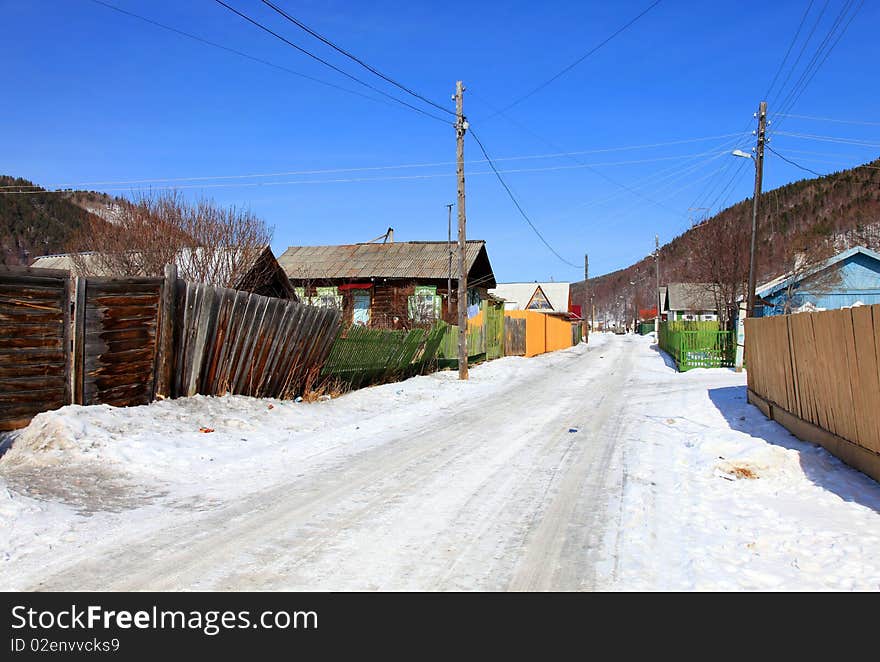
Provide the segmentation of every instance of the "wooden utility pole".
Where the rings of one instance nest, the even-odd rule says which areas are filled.
[[[454,203],[449,203],[446,205],[448,212],[448,237],[447,241],[448,263],[447,299],[447,315],[451,314],[452,292],[452,275],[453,253],[451,242],[451,216]]]
[[[460,380],[468,380],[467,321],[467,281],[466,258],[466,223],[465,200],[464,153],[464,138],[468,125],[463,113],[463,97],[464,87],[461,81],[457,81],[455,98],[456,104],[456,121],[455,125],[457,141],[458,210],[458,235],[459,257],[458,292],[458,315],[459,337],[458,355],[459,375]]]
[[[750,249],[749,272],[747,305],[746,316],[753,317],[755,312],[756,280],[756,256],[757,222],[759,199],[761,194],[766,123],[767,101],[761,101],[759,106],[758,117],[757,143],[754,160],[755,166],[755,181],[752,210],[751,240]]]
[[[589,340],[589,329],[590,325],[589,321],[589,308],[590,304],[589,289],[589,275],[588,254],[585,254],[584,273],[584,302],[581,316],[584,321],[584,335],[587,343]]]
[[[659,334],[659,325],[661,310],[661,305],[659,292],[660,284],[659,253],[659,235],[655,235],[655,277],[656,281],[655,298],[656,311],[655,316],[655,334]]]

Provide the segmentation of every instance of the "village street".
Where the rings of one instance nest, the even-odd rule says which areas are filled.
[[[511,357],[474,367],[466,384],[445,372],[355,392],[329,402],[285,403],[247,398],[192,398],[127,409],[73,407],[37,418],[0,463],[0,518],[5,556],[0,562],[0,588],[33,590],[518,590],[880,588],[880,486],[817,448],[798,441],[744,402],[745,375],[722,369],[676,373],[649,338],[595,333],[588,344],[530,359]],[[198,434],[198,426],[211,424],[215,432]]]

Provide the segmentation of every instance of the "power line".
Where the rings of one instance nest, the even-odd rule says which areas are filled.
[[[376,102],[391,106],[389,102],[371,96],[288,68],[269,61],[212,41],[159,22],[100,0],[90,0],[95,3],[117,12],[206,45],[231,53],[238,56],[279,70],[292,75],[344,92],[351,94]]]
[[[779,153],[775,150],[769,145],[766,145],[767,149],[780,158],[792,165],[800,169],[813,174],[819,177],[825,176],[809,168],[803,166],[795,162]]]
[[[792,75],[796,69],[816,29],[820,23],[821,19],[829,4],[830,0],[826,0],[814,24],[801,47],[797,57],[788,72],[777,94],[777,97],[770,101],[770,108],[775,107],[775,103],[779,95],[783,93]]]
[[[446,124],[452,124],[452,122],[419,108],[388,93],[362,80],[303,48],[259,22],[229,5],[222,0],[214,0],[219,4],[255,26],[280,40],[300,52],[354,81],[392,100],[421,114]]]
[[[870,121],[849,120],[833,118],[820,117],[805,115],[782,113],[776,113],[775,116],[816,121],[821,121],[856,125],[875,126],[880,126],[880,122]]]
[[[848,0],[841,9],[828,32],[819,45],[795,84],[779,105],[780,112],[787,113],[795,105],[829,56],[846,32],[849,26],[862,7],[864,0],[861,1],[840,31],[835,39],[834,36],[853,4],[855,0]],[[827,46],[824,55],[822,53]],[[827,1],[823,11],[827,6]]]
[[[456,173],[430,173],[430,174],[377,177],[346,178],[288,181],[217,183],[179,184],[167,184],[168,180],[132,182],[128,184],[146,183],[150,184],[157,183],[162,185],[145,187],[151,190],[169,190],[184,189],[244,187],[250,188],[264,186],[325,184],[340,183],[372,182],[429,179],[453,177]],[[40,189],[39,185],[5,185],[0,187],[0,193],[72,193],[72,187],[58,187],[58,190],[19,190],[23,189]],[[567,170],[583,167],[591,167],[585,163],[583,166],[577,165],[561,165],[544,167],[511,169],[500,171],[504,174],[531,173]],[[495,174],[493,163],[489,162],[494,170],[471,172],[470,176],[485,175]],[[102,188],[101,191],[129,191],[131,187]],[[690,155],[679,157],[663,157],[662,161],[671,158],[690,158]],[[308,171],[304,171],[296,174],[308,174]],[[646,160],[640,160],[635,163],[642,163]],[[3,189],[20,189],[18,190],[1,190]],[[478,161],[484,163],[488,161]]]
[[[494,114],[500,114],[508,110],[537,93],[595,53],[608,43],[635,23],[646,14],[659,4],[662,0],[657,0],[612,34],[569,65],[527,93],[513,101]]]
[[[83,186],[102,186],[178,182],[242,179],[302,175],[331,174],[350,172],[387,170],[437,167],[455,165],[454,161],[435,162],[341,168],[224,175],[174,177],[161,177],[146,179],[135,179],[73,182],[60,185],[53,188],[71,188]],[[671,141],[644,145],[613,147],[588,150],[502,157],[495,158],[495,162],[556,158],[574,155],[596,154],[640,149],[697,142],[740,134],[720,134],[722,135]],[[578,163],[578,167],[613,166],[689,158],[715,154],[717,150],[708,151],[683,155],[590,164]],[[467,160],[468,164],[486,163],[486,160]],[[16,185],[7,185],[0,188],[23,188]],[[572,169],[572,166],[557,169]]]
[[[484,146],[472,128],[471,127],[470,133],[479,146],[481,151],[491,167],[502,186],[521,215],[542,242],[560,261],[569,266],[580,270],[581,266],[570,262],[564,258],[551,246],[528,216],[516,198],[496,167]]]
[[[880,147],[880,143],[872,143],[855,139],[843,138],[813,134],[804,134],[791,132],[777,131],[775,135],[779,135],[824,142],[830,142],[858,146],[875,148]]]
[[[283,17],[317,39],[355,62],[367,70],[409,94],[442,111],[454,116],[455,112],[431,100],[393,79],[318,33],[311,28],[292,16],[269,0],[262,0],[262,2]]]
[[[490,103],[477,94],[472,92],[473,96],[479,100],[492,110],[496,111],[495,115],[500,115],[512,124],[552,148],[559,151],[576,163],[583,164],[572,152],[564,150],[552,141],[538,134],[528,126],[514,119],[503,110],[499,111],[494,108]],[[639,192],[607,175],[600,170],[587,167],[590,171],[609,182],[651,203],[664,209],[668,212],[673,214],[678,215],[678,211],[672,209],[644,195]]]
[[[796,42],[811,8],[813,4],[814,0],[810,0],[805,11],[804,12],[796,32],[789,45],[784,57],[777,70],[768,89],[764,96],[765,99],[768,99],[773,88],[788,59],[792,49]]]
[[[794,107],[810,83],[836,46],[843,37],[863,5],[865,0],[862,0],[855,10],[852,15],[842,29],[840,33],[828,49],[800,90],[788,106],[784,108],[784,112],[788,112],[793,107]]]

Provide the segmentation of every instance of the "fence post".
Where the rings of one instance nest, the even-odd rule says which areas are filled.
[[[75,276],[72,289],[73,301],[71,350],[69,357],[69,367],[71,383],[70,388],[71,404],[84,404],[83,388],[84,384],[83,364],[84,358],[85,308],[86,279],[79,276]]]
[[[169,264],[165,266],[160,306],[159,326],[157,342],[156,375],[154,382],[154,399],[164,399],[171,396],[171,381],[173,370],[173,359],[174,355],[173,338],[175,302],[177,277],[177,268],[175,264]]]

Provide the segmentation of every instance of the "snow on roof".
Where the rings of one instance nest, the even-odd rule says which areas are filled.
[[[522,310],[526,309],[539,287],[555,312],[568,312],[570,283],[562,282],[523,282],[519,283],[500,283],[488,292],[505,300],[507,310]]]

